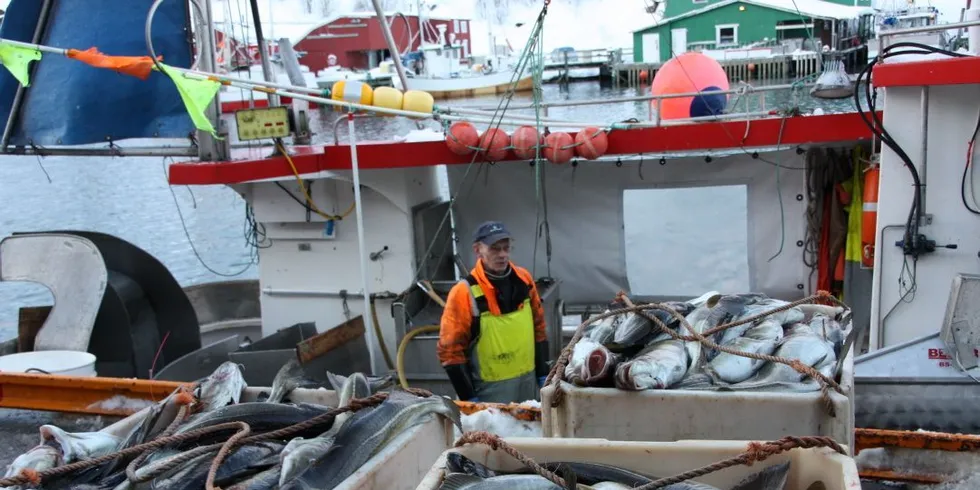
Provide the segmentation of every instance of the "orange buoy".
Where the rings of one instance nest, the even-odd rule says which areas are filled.
[[[470,122],[460,121],[452,124],[446,137],[446,143],[448,148],[454,153],[458,155],[467,155],[472,154],[479,141],[479,136],[476,128]]]
[[[553,163],[560,164],[564,164],[571,160],[575,153],[574,148],[572,148],[573,142],[572,136],[565,132],[556,132],[548,135],[545,139],[545,146],[543,152],[546,159]]]
[[[511,136],[511,140],[514,153],[519,159],[531,159],[535,158],[536,152],[536,146],[541,145],[541,137],[535,127],[529,126],[521,126],[515,130]]]
[[[649,72],[646,70],[641,70],[638,75],[640,83],[646,83],[649,79]]]
[[[863,194],[861,240],[863,247],[862,262],[865,267],[873,267],[874,259],[874,250],[876,239],[876,230],[879,184],[880,171],[878,166],[873,166],[865,172],[863,184]]]
[[[608,139],[605,131],[595,127],[588,127],[576,133],[575,140],[576,145],[574,149],[577,155],[588,160],[593,160],[598,158],[605,154],[608,148]]]
[[[698,52],[686,52],[669,60],[656,72],[651,85],[651,92],[653,96],[687,93],[702,93],[697,96],[667,98],[659,100],[661,119],[677,119],[721,114],[729,102],[727,94],[710,93],[729,90],[728,77],[721,65],[714,59]],[[650,100],[652,110],[656,113],[658,100]]]
[[[507,157],[510,138],[505,131],[495,128],[491,128],[484,132],[480,139],[479,146],[481,150],[485,152],[486,160],[493,162],[502,161]]]

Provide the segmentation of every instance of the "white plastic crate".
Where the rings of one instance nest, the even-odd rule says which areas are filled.
[[[598,439],[508,438],[504,441],[535,461],[540,463],[556,461],[601,463],[615,466],[655,477],[670,477],[736,456],[745,451],[749,441],[622,442]],[[727,490],[746,477],[756,473],[769,466],[791,461],[785,490],[807,490],[813,488],[832,490],[853,490],[862,487],[854,460],[827,448],[796,449],[772,456],[751,466],[733,466],[694,480]],[[458,448],[450,449],[440,456],[419,485],[416,490],[437,490],[442,482],[445,474],[446,453],[457,452],[491,468],[507,471],[521,468],[522,464],[503,451],[494,451],[482,444],[471,444]],[[815,485],[819,481],[823,486]]]

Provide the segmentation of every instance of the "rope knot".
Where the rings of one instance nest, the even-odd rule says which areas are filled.
[[[828,298],[832,296],[830,292],[825,290],[818,290],[816,294],[817,297],[822,298]]]

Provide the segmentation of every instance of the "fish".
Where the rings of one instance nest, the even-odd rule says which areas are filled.
[[[260,442],[241,446],[230,452],[220,465],[216,474],[215,482],[217,486],[227,482],[237,480],[275,465],[275,460],[269,457],[278,454],[284,445],[278,443],[270,442]],[[208,453],[199,456],[159,476],[152,481],[151,487],[164,489],[177,488],[204,488],[208,473],[216,454]]]
[[[459,408],[448,398],[436,395],[422,398],[397,389],[391,393],[383,403],[373,408],[359,410],[341,427],[330,450],[301,473],[281,486],[283,490],[307,489],[330,490],[349,476],[397,436],[414,425],[422,423],[428,414],[439,414],[450,419],[457,428],[462,429]]]
[[[741,314],[734,319],[736,321],[762,314],[775,309],[786,306],[789,302],[771,298],[768,298],[746,306]],[[766,317],[775,321],[782,325],[804,321],[805,315],[798,305],[786,310],[774,313]]]
[[[368,395],[358,396],[358,398],[368,396],[372,393],[376,393],[394,385],[397,378],[396,374],[391,373],[381,376],[368,376],[360,373],[362,377],[366,380],[367,385],[367,389],[359,388],[358,393],[368,393]],[[343,388],[348,378],[328,371],[326,373],[328,381],[335,391],[341,391]]]
[[[196,415],[177,429],[176,435],[220,424],[241,421],[249,425],[252,433],[259,433],[278,429],[299,423],[326,413],[331,407],[305,403],[291,404],[256,402],[248,402],[226,406],[210,412]],[[302,437],[313,437],[330,428],[333,422],[329,421],[320,426],[310,428],[295,435]],[[227,439],[227,434],[216,433],[212,435],[207,435],[195,440],[194,444],[206,444]]]
[[[835,319],[845,311],[844,307],[836,306],[832,306],[817,304],[805,304],[797,306],[797,308],[804,313],[804,321],[808,322],[812,317],[819,314]]]
[[[62,464],[69,464],[79,461],[97,458],[117,451],[123,440],[119,437],[105,432],[82,432],[70,433],[52,425],[43,425],[39,428],[42,441],[42,444],[53,445],[61,450]]]
[[[280,403],[296,388],[301,385],[305,376],[305,371],[296,358],[290,358],[290,360],[280,368],[273,381],[269,398],[265,401],[271,403]]]
[[[606,384],[614,372],[620,358],[603,345],[599,344],[592,349],[588,354],[586,360],[582,365],[582,371],[579,377],[585,386],[600,386]]]
[[[635,345],[652,332],[654,328],[653,322],[638,312],[630,312],[626,313],[622,321],[615,329],[610,345],[614,350],[621,351]],[[646,310],[645,313],[657,318],[663,322],[667,322],[671,319],[670,314],[661,310]]]
[[[277,487],[280,477],[282,469],[281,465],[276,465],[254,475],[247,479],[227,488],[227,490],[272,490]]]
[[[491,478],[481,478],[477,476],[461,473],[448,473],[440,486],[440,490],[564,490],[562,487],[536,474],[512,474],[495,476]],[[687,481],[662,487],[665,490],[720,490],[716,487],[693,481]],[[615,482],[600,482],[593,486],[584,484],[579,480],[577,488],[585,490],[604,489],[609,490],[613,489],[634,488],[624,484]]]
[[[634,391],[652,389],[663,389],[668,388],[682,379],[688,371],[688,352],[684,341],[671,339],[654,343],[648,346],[631,360],[617,365],[615,373],[615,384],[619,389]]]
[[[635,487],[651,482],[653,478],[628,470],[604,464],[581,462],[546,462],[539,464],[548,471],[559,473],[565,470],[570,470],[575,474],[578,482],[587,485],[592,485],[604,482],[610,482]],[[480,477],[485,479],[506,474],[517,474],[530,473],[530,469],[525,467],[517,471],[507,472],[496,471],[457,452],[450,452],[447,456],[446,469],[452,473],[463,473]]]
[[[819,370],[827,370],[827,366],[833,367],[836,361],[832,345],[815,333],[806,324],[796,323],[787,330],[783,339],[773,353],[774,356],[790,359],[797,359],[804,364]],[[775,389],[795,391],[793,387],[800,384],[805,375],[786,365],[781,363],[770,362],[765,364],[756,374],[744,381],[722,388],[726,390],[742,391]],[[813,380],[810,386],[817,381]],[[799,387],[805,389],[805,385]]]
[[[238,404],[242,393],[247,386],[243,376],[241,366],[230,361],[225,361],[214,372],[199,383],[195,389],[195,398],[198,402],[198,411],[206,412],[232,404]]]
[[[607,317],[592,324],[588,328],[583,334],[583,338],[587,338],[598,343],[603,344],[611,341],[618,326],[623,321],[623,315],[616,315]],[[606,309],[604,314],[608,313],[612,310]]]
[[[718,380],[728,383],[738,383],[749,378],[764,365],[766,361],[720,351],[704,368],[704,372],[714,380]],[[783,336],[783,326],[772,319],[767,318],[746,331],[744,336],[735,339],[724,346],[746,353],[771,355],[776,348]]]
[[[578,386],[587,386],[582,376],[586,364],[593,350],[602,345],[590,339],[582,338],[575,344],[569,361],[564,370],[564,378],[569,382]]]
[[[8,466],[4,475],[4,478],[14,477],[20,474],[24,470],[33,470],[39,472],[63,465],[62,453],[60,449],[55,447],[42,444],[35,447],[16,457]]]
[[[770,466],[744,479],[734,486],[731,490],[781,490],[785,487],[788,477],[791,462],[787,462]]]

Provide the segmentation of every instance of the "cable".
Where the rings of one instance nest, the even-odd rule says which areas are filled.
[[[968,171],[972,168],[973,152],[978,132],[980,132],[980,115],[978,115],[977,123],[969,141],[967,151],[966,160],[960,186],[961,196],[962,203],[967,210],[973,214],[980,215],[980,210],[973,208],[967,203],[965,190]],[[976,206],[976,201],[974,193],[974,185],[971,172],[970,185],[974,203]]]
[[[343,213],[339,215],[332,215],[321,210],[316,206],[291,157],[282,144],[281,139],[276,138],[275,143],[276,147],[286,159],[297,181],[299,188],[306,200],[307,209],[329,220],[334,220],[339,221],[344,219],[354,212],[357,203],[352,202],[349,208]],[[296,199],[292,194],[287,191],[288,194]]]

